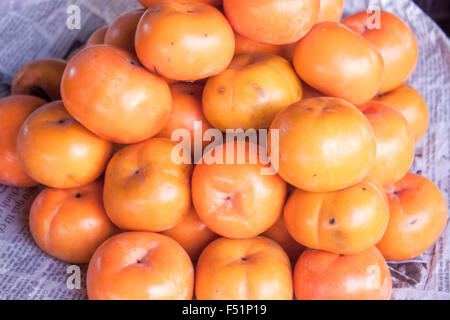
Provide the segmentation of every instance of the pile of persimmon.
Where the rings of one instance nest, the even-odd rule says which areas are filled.
[[[32,204],[29,220],[31,233],[38,246],[46,253],[68,263],[88,263],[87,292],[90,299],[193,299],[246,299],[390,299],[393,282],[386,261],[402,261],[418,257],[435,243],[447,224],[447,203],[436,185],[424,177],[409,172],[414,159],[415,143],[425,135],[429,124],[428,107],[419,93],[406,83],[418,60],[418,45],[409,27],[399,18],[389,12],[380,12],[380,26],[368,25],[369,13],[358,13],[341,20],[344,0],[139,0],[144,7],[121,15],[111,25],[95,30],[82,48],[65,60],[54,59],[35,60],[22,67],[13,80],[11,96],[0,99],[0,184],[16,187],[46,186]],[[268,143],[240,139],[209,145],[231,129],[268,133]],[[185,145],[201,147],[192,154],[185,154]],[[184,161],[174,161],[174,155],[182,153]]]

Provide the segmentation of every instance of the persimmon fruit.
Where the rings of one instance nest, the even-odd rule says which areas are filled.
[[[128,146],[118,151],[108,164],[105,175],[104,203],[107,214],[116,225],[125,230],[151,231],[158,232],[167,230],[175,226],[191,207],[190,186],[190,177],[192,170],[192,164],[177,164],[172,161],[172,150],[176,144],[165,138],[153,138],[140,143]]]
[[[148,232],[125,232],[117,235],[105,241],[95,252],[89,264],[86,283],[89,300],[187,300],[192,299],[194,287],[194,271],[192,263],[183,248],[175,241],[164,235]]]
[[[279,138],[279,155],[270,150],[271,157],[279,157],[279,174],[288,183],[298,188],[312,192],[326,192],[339,190],[361,182],[367,175],[372,168],[376,155],[376,145],[375,136],[369,122],[359,110],[351,104],[343,100],[335,98],[318,98],[304,100],[294,104],[279,113],[271,125],[269,133],[269,140],[272,139],[273,130],[278,130]],[[268,147],[273,143],[269,142]]]
[[[418,46],[414,35],[406,23],[394,14],[384,11],[379,11],[379,26],[368,27],[368,21],[370,21],[369,13],[365,12],[361,12],[345,18],[342,23],[354,31],[362,36],[375,46],[378,51],[382,54],[384,62],[384,78],[378,93],[385,93],[397,88],[407,80],[414,70],[418,60]]]
[[[243,36],[256,41],[273,44],[282,45],[296,42],[308,32],[317,20],[320,9],[320,0],[299,0],[295,1],[287,0],[224,0],[223,3],[225,13],[234,29]]]
[[[34,201],[30,211],[29,222],[31,234],[40,248],[48,254],[61,260],[70,263],[79,264],[88,263],[95,250],[107,239],[117,233],[119,229],[109,220],[103,207],[103,185],[100,180],[80,187],[69,189],[55,189],[47,188],[42,191]]]
[[[362,252],[375,245],[381,240],[387,227],[389,219],[389,208],[386,195],[381,185],[373,179],[365,179],[363,182],[342,190],[328,193],[312,193],[297,189],[290,197],[284,209],[284,217],[287,229],[294,239],[308,248],[327,251],[339,254],[356,254]]]
[[[387,230],[382,240],[376,245],[386,259],[396,261],[401,261],[413,259],[421,254],[431,247],[438,239],[446,227],[448,219],[448,208],[444,197],[438,187],[432,182],[426,178],[409,172],[403,179],[386,187],[390,208],[390,218]]]
[[[374,247],[355,255],[340,255],[324,251],[317,251],[308,249],[302,254],[297,263],[294,270],[294,289],[296,298],[300,300],[389,300],[392,292],[392,281],[389,269],[387,264],[380,252]]]
[[[409,85],[405,83],[396,89],[392,91],[377,97],[374,101],[382,102],[388,104],[392,107],[401,112],[407,121],[413,131],[416,142],[424,136],[428,128],[430,119],[427,105],[425,101],[418,91],[417,91]]]
[[[141,67],[139,63],[134,56],[127,52],[107,45],[99,45],[85,48],[70,60],[64,73],[61,85],[62,98],[69,113],[87,128],[98,135],[110,141],[123,144],[136,143],[154,137],[164,126],[170,117],[171,97],[168,85],[164,80]]]
[[[234,54],[235,43],[233,31],[227,20],[220,11],[211,5],[195,2],[173,2],[167,1],[156,3],[147,10],[140,21],[136,32],[135,45],[138,58],[147,69],[170,79],[185,81],[193,81],[203,79],[219,73],[227,67]]]
[[[391,184],[401,179],[408,172],[412,165],[414,159],[415,147],[414,135],[407,121],[400,112],[388,105],[380,102],[369,102],[359,107],[369,121],[375,133],[377,148],[377,155],[374,165],[369,174],[371,176],[375,178],[383,185]]]
[[[302,89],[300,81],[288,61],[278,56],[263,54],[250,54],[235,57],[228,68],[218,75],[208,79],[203,92],[203,110],[206,117],[212,126],[225,132],[228,129],[259,129],[268,128],[276,115],[291,104],[302,99]]]
[[[104,39],[104,43],[124,50],[135,54],[135,37],[137,26],[141,18],[144,13],[144,9],[137,9],[132,11],[131,11],[124,14],[114,21],[109,27],[105,35]]]
[[[86,46],[97,45],[104,44],[105,42],[105,36],[109,26],[105,26],[94,31],[90,36],[86,42]]]
[[[57,188],[72,188],[81,186],[94,181],[103,173],[112,151],[112,144],[104,140],[85,128],[68,114],[61,101],[56,101],[37,108],[24,122],[18,136],[17,151],[20,162],[29,176],[36,181],[50,187]]]
[[[262,164],[262,159],[258,153],[258,146],[241,141],[231,141],[213,148],[203,156],[203,161],[195,166],[192,178],[192,200],[197,213],[200,219],[210,230],[224,237],[240,239],[253,237],[261,234],[270,228],[278,219],[281,215],[286,193],[286,183],[277,175],[262,175],[262,169],[270,169],[269,165]],[[245,149],[245,163],[239,163],[237,152],[242,153]],[[210,161],[206,159],[216,156],[217,160]],[[251,162],[251,157],[257,161]],[[226,161],[227,157],[232,161]]]
[[[279,220],[268,230],[261,235],[265,237],[273,240],[277,243],[284,249],[291,261],[297,261],[302,252],[305,250],[305,247],[296,241],[290,234],[287,229],[283,216],[281,216]]]
[[[272,240],[262,237],[239,240],[233,239],[219,238],[206,247],[202,253],[197,264],[195,292],[197,299],[204,300],[291,300],[293,296],[291,265],[288,257],[281,247]]]
[[[299,41],[294,51],[293,64],[299,76],[312,87],[329,96],[341,98],[357,106],[365,103],[374,98],[379,90],[383,80],[384,68],[383,57],[370,42],[341,24],[334,22],[322,22],[315,25],[309,33]]]
[[[31,113],[41,106],[47,103],[45,100],[37,97],[25,95],[14,95],[0,99],[0,130],[1,134],[0,145],[0,184],[15,187],[30,187],[35,186],[39,183],[35,181],[26,173],[19,160],[17,152],[17,139],[22,125]]]
[[[203,250],[206,246],[218,237],[217,235],[208,229],[204,223],[200,221],[194,209],[192,207],[172,229],[162,232],[176,241],[186,250],[192,261],[196,261]]]
[[[252,40],[245,37],[235,32],[235,55],[248,54],[262,53],[278,55],[282,57],[285,51],[285,46],[270,44]]]
[[[175,130],[180,129],[185,129],[189,131],[191,138],[191,147],[193,147],[195,143],[194,136],[195,122],[201,122],[202,128],[202,136],[211,126],[206,119],[203,113],[202,106],[202,101],[203,85],[196,83],[181,83],[170,84],[170,89],[172,98],[172,102],[169,120],[164,127],[158,134],[159,137],[171,139]]]
[[[60,91],[61,79],[66,66],[66,61],[59,59],[40,59],[28,63],[21,68],[14,77],[12,84],[11,91],[13,95],[31,95],[39,97],[49,102],[61,99]]]
[[[341,19],[343,14],[344,8],[344,0],[320,0],[320,7],[319,16],[317,20],[317,23],[326,21],[330,21],[339,22]]]

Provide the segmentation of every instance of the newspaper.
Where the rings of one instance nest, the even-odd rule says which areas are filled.
[[[0,49],[0,97],[8,95],[11,82],[16,72],[23,64],[39,58],[50,57],[64,58],[75,48],[81,45],[94,30],[110,23],[121,14],[141,6],[135,0],[1,0],[0,5]],[[434,181],[444,193],[448,204],[450,203],[450,67],[450,41],[438,26],[410,0],[346,0],[345,15],[365,10],[370,6],[392,12],[406,21],[416,35],[420,48],[419,63],[409,83],[423,95],[430,109],[431,119],[430,129],[426,136],[418,143],[415,162],[412,171],[423,175]],[[10,188],[0,185],[0,299],[86,299],[85,280],[86,266],[74,267],[47,256],[35,244],[28,231],[28,217],[30,205],[40,188],[26,189]],[[393,299],[450,299],[450,227],[446,231],[433,248],[412,261],[389,264],[393,280]],[[73,5],[80,7],[80,29],[70,29],[67,22]],[[77,274],[82,277],[77,282]]]

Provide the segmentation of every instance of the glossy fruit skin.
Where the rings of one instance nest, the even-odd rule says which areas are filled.
[[[120,231],[108,218],[104,209],[102,197],[103,185],[100,180],[77,188],[69,189],[53,189],[47,188],[42,191],[34,201],[30,211],[29,222],[31,234],[40,248],[48,254],[65,262],[76,264],[88,263],[93,253],[101,243]]]
[[[263,236],[273,240],[277,243],[284,249],[288,256],[291,261],[297,261],[302,252],[305,250],[305,247],[296,241],[289,233],[287,229],[285,223],[283,215],[272,227],[263,234]]]
[[[0,184],[16,187],[30,187],[35,186],[39,183],[29,177],[21,165],[17,153],[17,140],[20,129],[22,125],[29,115],[35,110],[47,102],[37,97],[25,95],[16,95],[0,99],[0,130],[1,134],[0,145]]]
[[[193,81],[209,77],[218,74],[228,66],[234,54],[234,33],[227,20],[219,10],[212,6],[206,4],[193,2],[160,2],[149,8],[141,19],[137,29],[135,42],[137,55],[142,63],[147,69],[171,79],[186,81]]]
[[[401,113],[388,105],[380,102],[370,102],[359,107],[369,121],[374,131],[377,145],[377,156],[373,167],[369,174],[380,182],[383,186],[397,181],[404,177],[411,167],[414,159],[415,147],[414,135],[406,120]]]
[[[384,65],[382,56],[369,42],[343,25],[335,22],[323,22],[315,25],[309,33],[299,41],[294,51],[293,64],[298,74],[306,83],[329,96],[340,98],[348,101],[357,106],[365,103],[374,98],[379,89],[383,79]]]
[[[438,239],[446,227],[448,219],[447,205],[444,197],[438,187],[432,182],[426,178],[409,172],[403,179],[385,188],[388,196],[391,215],[386,233],[383,238],[377,245],[378,248],[387,260],[398,261],[403,261],[412,259],[420,255],[432,246]]]
[[[341,22],[356,32],[372,43],[383,56],[385,69],[384,74],[384,79],[378,93],[385,93],[397,88],[408,79],[414,70],[418,59],[418,46],[414,35],[406,23],[396,16],[388,12],[381,11],[380,16],[381,28],[370,29],[366,27],[369,16],[367,12],[361,12],[348,17]]]
[[[191,208],[185,216],[172,228],[162,233],[177,241],[186,251],[193,262],[196,261],[205,247],[210,243],[215,240],[218,236],[207,228],[205,224],[201,222],[193,208]]]
[[[20,162],[29,176],[40,183],[53,188],[72,188],[84,185],[94,181],[102,174],[111,155],[112,149],[112,144],[102,139],[86,129],[69,115],[61,101],[55,101],[39,108],[32,113],[23,124],[18,136],[17,151]]]
[[[316,192],[326,192],[339,190],[358,183],[364,179],[372,168],[376,155],[376,145],[374,133],[368,121],[358,109],[344,100],[333,98],[315,98],[301,101],[290,106],[278,114],[270,128],[279,130],[279,175],[290,184],[305,191]],[[271,139],[271,131],[268,138]]]
[[[282,56],[285,51],[285,46],[276,45],[272,44],[264,43],[246,38],[235,32],[235,55],[248,54],[256,54],[260,53],[271,54]]]
[[[330,21],[339,22],[341,19],[343,14],[344,8],[344,0],[320,0],[320,10],[318,20],[317,18],[317,23],[326,21]]]
[[[87,47],[70,60],[62,79],[61,90],[63,101],[70,114],[87,128],[102,137],[113,142],[124,144],[136,143],[152,137],[160,131],[169,119],[171,102],[170,90],[166,82],[159,77],[145,70],[131,54],[125,51],[105,45]]]
[[[261,234],[270,228],[278,219],[281,215],[286,193],[286,183],[277,175],[261,175],[261,169],[270,167],[262,164],[255,145],[239,141],[237,142],[229,142],[218,146],[206,153],[203,158],[203,163],[196,165],[192,178],[192,200],[197,213],[200,219],[210,230],[224,237],[239,239],[250,238]],[[222,164],[211,162],[207,163],[206,159],[219,152],[223,153]],[[237,162],[237,151],[245,147],[245,165]],[[225,162],[228,153],[227,148],[234,151],[234,163]],[[250,163],[250,157],[257,158],[257,163]]]
[[[49,102],[61,99],[60,90],[61,79],[66,66],[66,61],[59,59],[41,59],[30,62],[22,67],[15,76],[12,83],[11,91],[13,95],[32,95],[37,96]]]
[[[376,101],[388,104],[392,107],[401,112],[407,121],[413,131],[416,143],[426,134],[428,128],[430,119],[427,105],[420,93],[406,83],[396,89],[373,100]]]
[[[320,7],[320,0],[300,0],[296,1],[286,0],[224,0],[223,2],[225,13],[235,31],[248,38],[257,41],[266,43],[282,45],[296,42],[306,34],[311,28],[318,18]]]
[[[170,117],[164,128],[158,133],[158,136],[171,139],[174,131],[178,129],[187,129],[191,135],[191,147],[194,148],[194,126],[196,121],[201,121],[202,127],[202,137],[204,132],[211,128],[203,113],[202,106],[202,99],[203,85],[196,83],[180,83],[182,82],[170,85],[170,89],[172,98],[172,103]]]
[[[387,198],[381,185],[372,179],[365,179],[364,181],[351,187],[338,191],[326,193],[311,193],[297,189],[290,197],[284,209],[284,218],[289,233],[299,242],[305,246],[312,249],[329,251],[338,254],[344,254],[348,255],[360,253],[377,244],[381,239],[387,227],[389,219],[389,208]]]
[[[300,81],[288,61],[278,56],[264,54],[238,55],[226,70],[208,80],[203,93],[203,110],[206,117],[212,126],[225,132],[228,129],[257,129],[268,128],[277,114],[288,106],[302,99],[302,89]]]
[[[115,236],[107,240],[96,250],[89,264],[87,275],[87,292],[90,300],[188,300],[192,299],[194,283],[194,270],[191,262],[187,254],[181,246],[169,237],[159,234],[147,232],[127,232]]]
[[[195,291],[197,299],[202,300],[292,300],[293,292],[291,264],[288,257],[281,247],[272,240],[262,237],[258,237],[250,239],[238,240],[220,238],[211,243],[202,253],[197,264],[196,273],[196,282]]]
[[[125,230],[133,230],[158,232],[167,230],[175,226],[191,207],[190,190],[190,177],[192,170],[192,164],[175,164],[171,158],[171,152],[176,144],[165,138],[154,138],[137,144],[128,146],[118,151],[108,164],[105,175],[104,200],[105,208],[109,217],[116,225]]]
[[[104,44],[105,42],[105,36],[108,30],[109,26],[105,26],[105,27],[100,28],[93,32],[86,42],[86,46],[97,45]]]
[[[115,21],[110,25],[105,35],[104,43],[121,49],[135,54],[135,35],[138,24],[141,18],[144,13],[144,9],[137,9],[132,11],[128,12],[121,16]]]
[[[155,3],[163,1],[186,2],[186,0],[139,0],[139,1],[143,6],[148,8],[149,7],[155,4]],[[214,6],[218,6],[222,4],[222,0],[188,0],[191,1],[195,1],[197,2],[209,4]]]
[[[380,252],[374,247],[373,247],[357,255],[343,256],[324,251],[318,251],[307,249],[302,255],[295,266],[294,273],[294,287],[295,295],[298,300],[390,300],[392,289],[392,279],[386,262]]]

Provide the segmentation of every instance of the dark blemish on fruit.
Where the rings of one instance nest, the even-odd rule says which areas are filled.
[[[221,93],[225,92],[225,88],[221,87],[216,90]]]
[[[141,260],[138,259],[137,262],[139,264],[143,263],[141,261]]]
[[[63,124],[69,119],[62,119],[58,121],[59,124]]]
[[[241,257],[241,261],[245,262],[247,259],[247,257],[243,256],[245,257]]]
[[[75,196],[75,198],[81,198],[82,197],[81,193],[77,193]]]
[[[226,201],[230,201],[231,199],[230,195],[229,197],[228,195],[225,199]]]
[[[317,177],[317,174],[314,174],[313,177]]]
[[[129,64],[133,66],[138,66],[138,65],[135,61],[131,60],[130,59]]]
[[[41,87],[37,86],[33,86],[30,90],[30,95],[38,97],[43,99],[47,101],[47,102],[51,102],[52,100],[49,96]]]
[[[322,111],[325,111],[329,108],[326,107],[322,107]]]
[[[409,224],[411,225],[415,225],[418,221],[418,219],[416,219],[412,220]]]
[[[138,175],[140,172],[140,170],[137,170],[133,173],[136,175]]]
[[[367,191],[367,188],[363,187],[362,189],[363,191]]]
[[[336,224],[335,223],[335,217],[334,219],[333,217],[329,219],[329,223],[332,225]]]
[[[344,254],[341,254],[338,256],[343,257],[344,257]]]
[[[194,11],[192,10],[187,10],[186,13],[194,13]]]

